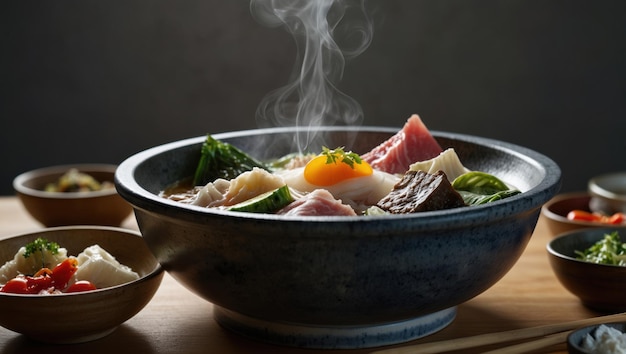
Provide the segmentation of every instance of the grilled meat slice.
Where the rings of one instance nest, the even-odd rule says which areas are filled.
[[[462,196],[452,187],[443,171],[439,171],[434,174],[429,174],[422,171],[407,171],[401,180],[396,184],[391,192],[377,203],[377,206],[393,214],[402,214],[447,209],[465,206]]]

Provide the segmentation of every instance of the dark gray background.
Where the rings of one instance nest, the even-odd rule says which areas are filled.
[[[7,1],[0,12],[1,73],[0,116],[2,120],[0,140],[3,161],[0,176],[0,194],[12,194],[11,179],[25,170],[57,164],[91,162],[118,163],[135,152],[159,144],[193,136],[256,127],[254,111],[265,94],[287,83],[297,53],[292,36],[283,29],[262,26],[250,15],[248,0],[59,1]],[[419,113],[430,129],[484,136],[523,145],[551,156],[563,169],[563,191],[585,189],[587,178],[600,173],[626,169],[625,113],[626,73],[626,1],[550,0],[383,0],[367,2],[375,20],[374,41],[366,52],[347,63],[340,89],[357,100],[363,107],[365,125],[401,126],[410,114]]]

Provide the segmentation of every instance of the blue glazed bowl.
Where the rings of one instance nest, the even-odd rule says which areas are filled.
[[[560,186],[560,169],[552,160],[538,153],[516,145],[472,136],[432,132],[443,148],[453,147],[466,167],[495,174],[524,192],[519,195],[487,205],[407,215],[356,217],[291,217],[221,211],[181,204],[158,197],[159,192],[172,183],[192,175],[198,160],[203,137],[192,138],[155,147],[131,156],[118,167],[115,181],[119,194],[134,206],[139,227],[148,245],[162,265],[177,281],[215,305],[215,317],[224,326],[249,336],[267,341],[302,347],[343,348],[371,347],[407,341],[427,335],[444,327],[454,319],[456,306],[478,295],[496,283],[515,263],[527,245],[536,224],[542,204],[555,195]],[[291,151],[295,128],[273,128],[217,134],[213,137],[232,144],[260,159],[283,156]],[[326,146],[344,146],[358,153],[364,153],[396,133],[398,129],[370,127],[321,128],[320,135]]]

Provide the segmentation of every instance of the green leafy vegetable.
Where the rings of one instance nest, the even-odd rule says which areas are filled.
[[[452,183],[453,188],[459,192],[467,205],[478,205],[503,199],[520,193],[519,190],[509,188],[503,181],[492,175],[484,172],[476,171],[471,171],[458,176]]]
[[[604,235],[603,239],[595,243],[595,244],[583,251],[576,250],[577,259],[583,260],[589,262],[602,264],[626,266],[626,244],[620,241],[620,237],[617,231],[612,232]]]
[[[485,195],[492,194],[509,189],[507,185],[495,176],[484,172],[472,171],[461,175],[454,180],[452,185],[455,189]]]
[[[215,139],[210,135],[208,135],[202,146],[200,159],[194,175],[193,181],[194,185],[203,185],[218,178],[232,179],[244,172],[252,170],[255,166],[267,170],[268,168],[262,163],[256,160],[232,145]]]
[[[334,164],[338,161],[346,164],[352,168],[354,168],[354,164],[361,164],[362,160],[360,156],[353,152],[345,152],[344,147],[339,147],[332,150],[324,146],[322,148],[322,155],[326,156],[326,164]]]
[[[493,194],[485,195],[478,194],[465,191],[458,191],[467,205],[478,205],[496,201],[499,200],[504,199],[509,197],[521,193],[517,190],[508,190],[506,191],[501,191]]]

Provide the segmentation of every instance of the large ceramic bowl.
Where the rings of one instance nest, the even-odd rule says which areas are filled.
[[[153,297],[160,285],[164,274],[163,269],[147,247],[139,232],[120,228],[103,226],[68,226],[44,229],[0,240],[0,266],[12,259],[19,248],[40,237],[55,242],[67,249],[69,255],[76,256],[87,247],[97,244],[111,254],[121,263],[130,267],[140,275],[139,279],[119,285],[91,291],[50,295],[30,295],[6,293],[0,293],[0,325],[35,340],[47,343],[65,344],[86,342],[101,338],[111,333],[124,322],[140,312]]]
[[[117,166],[109,164],[75,164],[45,167],[25,172],[15,177],[13,181],[14,190],[25,208],[33,218],[45,226],[50,227],[72,225],[95,225],[118,226],[132,214],[132,206],[119,196],[114,188],[92,191],[70,192],[50,192],[44,190],[47,184],[58,182],[59,178],[71,169],[75,169],[82,173],[86,173],[101,183],[106,182],[112,183]]]
[[[192,175],[197,163],[204,137],[192,138],[155,147],[131,156],[120,165],[116,173],[117,192],[134,206],[137,221],[147,243],[166,270],[179,282],[215,305],[216,318],[225,327],[262,340],[303,347],[365,347],[402,342],[430,334],[444,327],[454,319],[456,306],[490,288],[512,267],[526,246],[536,225],[541,205],[559,191],[561,171],[552,160],[536,152],[511,144],[476,137],[434,132],[442,148],[454,147],[467,168],[493,173],[523,191],[520,195],[488,205],[416,214],[366,217],[293,217],[221,211],[185,205],[159,197],[159,192],[172,183]],[[217,134],[213,137],[233,144],[261,159],[281,156],[293,151],[289,143],[296,132],[292,127]],[[362,154],[397,133],[397,128],[356,128],[323,128],[320,133],[328,146],[342,146]]]

